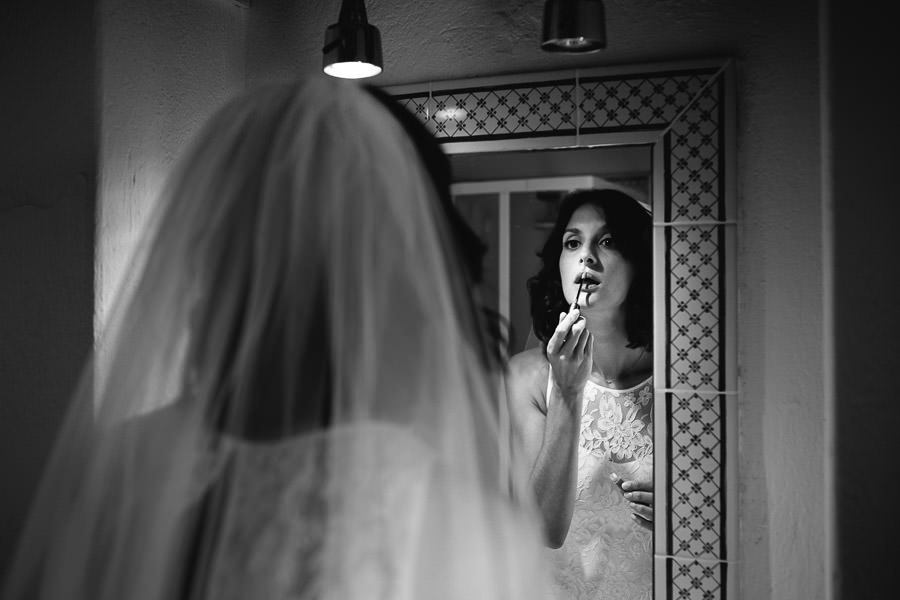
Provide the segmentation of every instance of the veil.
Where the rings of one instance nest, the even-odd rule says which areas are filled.
[[[521,475],[508,459],[510,437],[504,425],[496,350],[474,296],[475,272],[467,267],[453,210],[424,166],[420,152],[384,101],[355,83],[320,79],[255,89],[233,100],[211,118],[176,168],[163,192],[73,400],[10,570],[3,597],[101,600],[343,598],[542,598],[546,584],[538,523]]]

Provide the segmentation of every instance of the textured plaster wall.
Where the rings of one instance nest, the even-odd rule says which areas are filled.
[[[3,571],[70,393],[92,344],[94,208],[96,175],[96,101],[94,8],[92,1],[63,3],[23,2],[5,5],[0,20],[0,195],[0,479],[0,578]]]
[[[740,361],[742,392],[740,464],[742,537],[742,590],[746,598],[822,598],[825,592],[824,563],[824,410],[822,365],[823,326],[820,173],[819,169],[817,22],[815,2],[771,6],[753,18],[741,93],[739,154],[741,219],[739,265],[740,295]]]
[[[4,82],[0,103],[2,161],[0,168],[0,467],[5,482],[0,500],[0,566],[3,570],[69,398],[93,343],[95,322],[101,321],[152,201],[167,170],[208,112],[244,85],[245,12],[229,0],[92,0],[80,2],[20,2],[4,9],[0,29],[0,63]]]
[[[543,1],[517,0],[501,3],[490,0],[396,2],[392,0],[367,0],[369,20],[382,30],[385,72],[372,81],[387,85],[439,79],[732,55],[738,64],[739,323],[740,401],[740,589],[743,598],[820,598],[824,596],[823,434],[821,213],[819,175],[817,3],[813,0],[748,2],[713,0],[607,0],[609,50],[580,58],[542,53],[538,48]],[[320,73],[323,30],[337,19],[339,2],[255,1],[248,23],[247,79],[252,82]]]
[[[245,11],[228,0],[100,0],[102,122],[100,133],[100,170],[96,288],[97,295],[96,324],[101,323],[123,275],[123,269],[136,243],[136,237],[172,165],[207,115],[244,86]]]

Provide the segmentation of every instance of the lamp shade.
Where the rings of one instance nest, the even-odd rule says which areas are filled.
[[[378,29],[368,23],[365,7],[363,0],[343,0],[338,23],[329,26],[326,30],[323,51],[323,69],[326,74],[336,77],[355,79],[369,77],[379,74],[382,70],[382,57],[381,38]]]
[[[541,48],[550,52],[583,53],[593,52],[606,47],[605,11],[601,0],[547,0],[544,7],[543,32]]]

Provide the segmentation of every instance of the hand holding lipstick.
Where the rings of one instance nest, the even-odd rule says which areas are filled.
[[[574,301],[568,313],[560,313],[559,324],[547,344],[546,353],[552,368],[554,382],[565,400],[574,409],[576,405],[580,408],[581,394],[592,369],[593,363],[593,346],[592,335],[586,326],[588,324]]]

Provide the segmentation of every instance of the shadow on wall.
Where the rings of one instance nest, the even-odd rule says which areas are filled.
[[[0,473],[4,481],[0,509],[0,574],[4,572],[63,414],[93,341],[95,212],[97,107],[95,2],[73,3],[19,3],[6,14],[0,29],[5,49],[0,54],[4,76],[2,122],[4,157],[0,169],[0,302]]]

